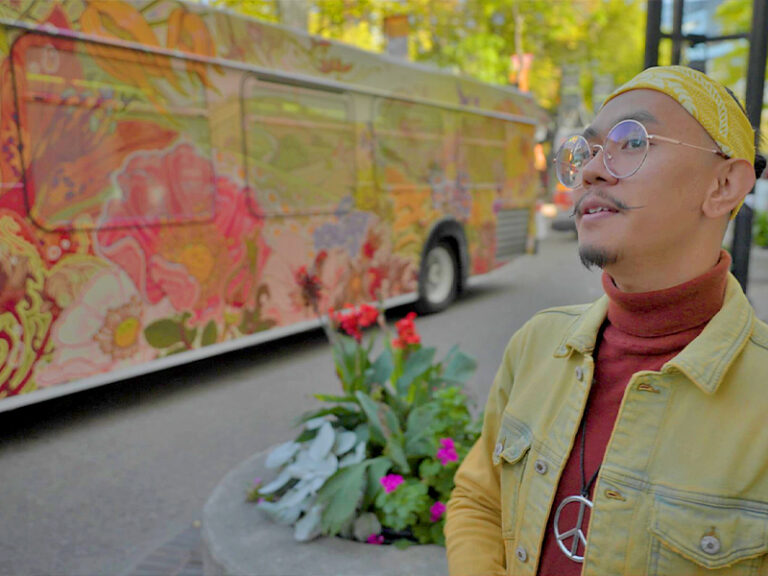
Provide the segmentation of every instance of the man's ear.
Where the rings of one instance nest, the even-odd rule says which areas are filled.
[[[702,206],[702,210],[707,217],[716,218],[729,214],[739,205],[755,184],[755,173],[753,165],[743,159],[728,159],[718,166],[716,172],[716,181],[707,193]]]

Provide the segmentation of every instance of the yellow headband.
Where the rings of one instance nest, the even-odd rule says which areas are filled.
[[[731,96],[723,85],[700,72],[684,66],[660,66],[646,69],[608,96],[602,106],[619,95],[631,90],[648,89],[661,92],[673,98],[698,121],[723,152],[730,157],[744,159],[753,165],[755,157],[755,133],[746,115],[735,99]],[[739,206],[734,210],[732,217],[738,212]]]

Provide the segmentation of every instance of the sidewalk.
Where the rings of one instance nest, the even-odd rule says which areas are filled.
[[[122,576],[203,576],[202,543],[199,525],[192,525],[148,555]]]

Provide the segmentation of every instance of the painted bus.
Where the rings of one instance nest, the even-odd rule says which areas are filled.
[[[7,0],[0,7],[0,411],[266,341],[320,325],[318,314],[345,305],[379,301],[388,306],[414,302],[427,312],[445,308],[469,281],[534,248],[533,212],[539,184],[533,156],[535,130],[545,117],[532,98],[517,91],[372,53],[207,6],[172,0]]]

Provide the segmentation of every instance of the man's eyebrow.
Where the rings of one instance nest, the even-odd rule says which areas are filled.
[[[634,120],[644,125],[649,124],[658,124],[659,122],[656,117],[649,112],[644,110],[637,110],[621,116],[616,119],[613,125],[625,120]],[[599,132],[591,126],[589,126],[583,130],[582,136],[588,140],[595,139],[599,136]]]

